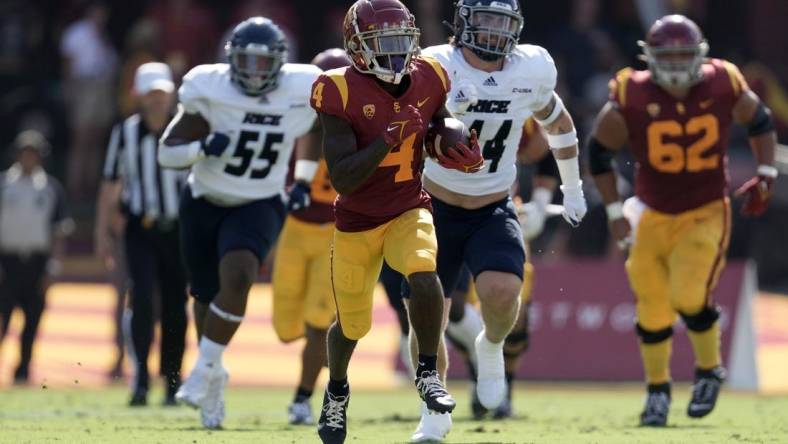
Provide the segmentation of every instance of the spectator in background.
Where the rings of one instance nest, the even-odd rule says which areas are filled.
[[[232,32],[237,24],[251,17],[261,16],[268,18],[277,23],[285,34],[288,42],[288,55],[287,62],[298,62],[299,34],[299,20],[291,3],[278,0],[241,0],[231,15],[230,26],[224,33],[220,41],[217,60],[227,64],[227,57],[225,48],[225,44],[231,39]]]
[[[165,62],[172,68],[174,78],[180,78],[190,69],[198,64],[214,62],[215,47],[219,34],[217,28],[215,15],[207,8],[201,4],[192,0],[161,0],[153,2],[146,15],[156,26]]]
[[[0,174],[0,343],[6,334],[14,307],[20,307],[24,314],[25,322],[21,337],[20,360],[14,374],[14,383],[23,384],[28,382],[33,347],[39,324],[45,305],[45,295],[51,280],[59,274],[62,268],[60,260],[64,252],[63,238],[73,231],[74,225],[67,212],[63,191],[60,183],[43,169],[42,160],[49,151],[49,144],[38,131],[28,130],[18,135],[13,145],[17,155],[17,161],[6,171]]]
[[[166,386],[165,405],[174,405],[176,392],[180,384],[180,373],[185,344],[187,322],[186,311],[186,278],[180,255],[178,220],[178,202],[181,189],[186,181],[187,172],[160,168],[157,160],[158,140],[173,115],[175,87],[169,67],[162,63],[145,63],[137,69],[134,82],[134,93],[139,105],[139,112],[127,118],[113,129],[109,144],[97,211],[96,244],[98,254],[106,258],[111,248],[111,221],[119,208],[123,208],[126,219],[124,235],[125,252],[131,280],[130,303],[130,344],[136,361],[130,406],[146,406],[149,388],[148,357],[154,334],[154,303],[156,294],[160,295],[161,317],[160,375],[164,377]]]
[[[126,37],[124,55],[120,70],[117,92],[118,102],[118,109],[121,117],[125,118],[137,111],[137,99],[133,91],[133,82],[137,68],[143,64],[161,59],[162,55],[159,46],[159,33],[156,24],[149,19],[143,18],[136,22],[129,31]]]
[[[81,18],[70,25],[63,33],[60,48],[63,59],[63,88],[72,134],[72,141],[67,163],[66,187],[73,198],[82,200],[91,195],[97,184],[100,167],[100,142],[114,116],[113,91],[117,58],[116,54],[107,37],[105,28],[108,17],[108,10],[102,2],[89,2]]]

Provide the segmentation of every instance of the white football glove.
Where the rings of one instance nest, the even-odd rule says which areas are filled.
[[[561,185],[560,188],[564,196],[563,201],[564,210],[562,215],[567,222],[573,227],[578,227],[587,211],[587,206],[582,187],[582,182],[581,180],[577,186],[571,186]]]
[[[526,243],[527,242],[539,236],[543,230],[548,214],[547,208],[552,200],[553,194],[551,190],[537,186],[532,193],[531,201],[523,205],[518,208],[518,216]]]
[[[456,114],[461,115],[467,112],[467,109],[478,102],[478,92],[475,86],[470,80],[464,79],[453,85],[451,94],[448,101],[448,107],[450,111]]]
[[[533,202],[529,202],[519,207],[518,214],[522,230],[525,241],[529,241],[539,236],[543,230],[547,215],[545,209]]]

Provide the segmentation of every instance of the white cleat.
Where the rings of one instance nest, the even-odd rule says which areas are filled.
[[[228,372],[224,368],[220,367],[219,371],[214,373],[208,390],[201,406],[201,421],[203,426],[208,429],[216,429],[220,428],[225,417],[225,411],[224,392],[229,376]]]
[[[289,423],[292,425],[312,425],[314,422],[311,406],[308,399],[302,402],[294,402],[289,405],[288,412]]]
[[[421,418],[416,430],[411,437],[411,442],[415,443],[426,442],[439,442],[443,440],[451,429],[452,423],[451,413],[440,413],[429,410],[423,401],[421,404]]]
[[[177,402],[186,404],[194,408],[200,408],[204,401],[209,390],[210,385],[216,371],[215,369],[205,366],[195,366],[195,367],[177,391],[175,397]]]
[[[486,337],[483,330],[477,337],[475,341],[478,363],[478,373],[476,389],[479,401],[483,406],[489,410],[494,410],[503,402],[506,395],[505,364],[503,354],[503,342],[496,344],[490,342]]]

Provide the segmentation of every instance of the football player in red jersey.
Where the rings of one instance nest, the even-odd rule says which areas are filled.
[[[437,356],[445,319],[443,295],[436,271],[437,244],[429,197],[422,187],[423,141],[429,122],[451,116],[444,106],[449,85],[448,76],[437,60],[417,56],[419,32],[412,14],[397,0],[359,0],[349,8],[344,21],[345,48],[352,61],[352,67],[326,71],[313,84],[311,105],[317,110],[323,129],[323,149],[332,183],[339,194],[335,204],[336,227],[331,256],[332,287],[337,308],[337,321],[328,331],[328,361],[330,375],[317,432],[324,443],[342,443],[346,439],[349,392],[347,369],[355,345],[371,328],[373,292],[384,258],[391,267],[405,276],[410,285],[409,316],[418,345],[418,362],[415,384],[426,409],[446,416],[456,407],[437,368]],[[471,149],[462,147],[467,156],[456,154],[454,165],[465,172],[477,172],[483,163],[479,147],[472,138]]]
[[[671,15],[658,20],[651,28],[645,42],[640,42],[649,69],[643,71],[621,70],[611,82],[611,99],[599,114],[590,143],[591,171],[605,203],[612,236],[622,245],[631,244],[626,267],[630,283],[637,300],[637,326],[648,391],[645,408],[641,415],[641,425],[662,426],[666,424],[671,398],[669,364],[673,323],[678,315],[684,320],[695,355],[695,380],[687,412],[690,417],[704,417],[713,410],[725,375],[720,354],[718,309],[710,297],[724,263],[730,230],[730,207],[728,198],[727,149],[732,122],[747,127],[752,149],[758,163],[757,175],[735,193],[745,197],[742,213],[757,216],[765,211],[777,171],[773,165],[776,137],[770,112],[750,89],[736,66],[724,60],[706,58],[708,45],[697,25],[682,15]],[[637,160],[635,197],[624,205],[620,202],[611,161],[615,151],[627,144]]]
[[[289,424],[313,424],[313,418],[310,400],[317,379],[326,362],[326,334],[335,317],[335,310],[330,289],[329,255],[334,226],[333,202],[336,195],[329,178],[325,161],[320,159],[320,147],[302,143],[297,145],[289,176],[292,181],[288,205],[289,214],[286,220],[278,241],[272,277],[273,302],[272,319],[276,334],[282,342],[288,343],[303,337],[305,342],[301,357],[301,372],[299,382],[293,401],[288,407]],[[323,70],[332,69],[350,65],[350,61],[343,49],[333,48],[319,53],[311,63]]]

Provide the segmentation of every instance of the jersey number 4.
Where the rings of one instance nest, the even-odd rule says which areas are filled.
[[[258,142],[261,133],[252,131],[241,131],[233,156],[235,158],[240,158],[241,162],[237,165],[227,165],[224,170],[225,173],[235,176],[244,176],[251,165],[255,150],[247,146],[249,143]],[[280,133],[268,133],[263,144],[263,148],[258,155],[257,158],[261,160],[267,160],[267,164],[264,168],[251,169],[250,178],[255,179],[262,179],[268,176],[272,167],[278,159],[279,153],[273,150],[274,143],[281,143],[284,139],[284,134]]]
[[[506,148],[504,143],[508,137],[512,126],[512,120],[505,120],[499,129],[494,138],[486,141],[484,145],[482,154],[484,159],[492,160],[491,161],[489,169],[489,173],[495,173],[497,170],[499,162]],[[482,129],[484,125],[484,120],[475,120],[472,124],[470,129],[475,130],[479,139],[483,139],[482,134]]]
[[[720,160],[720,154],[715,154],[704,157],[704,153],[716,145],[719,140],[719,122],[713,114],[705,114],[690,119],[683,128],[679,122],[672,120],[657,121],[650,124],[647,131],[649,163],[657,170],[663,173],[679,173],[683,171],[694,172],[718,168]],[[666,142],[664,137],[679,137],[686,135],[691,136],[698,135],[702,137],[685,149],[679,144]]]

